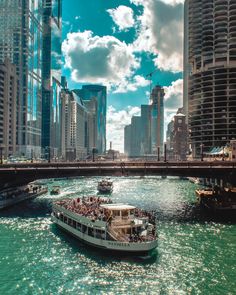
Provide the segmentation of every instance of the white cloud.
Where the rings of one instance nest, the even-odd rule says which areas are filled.
[[[94,34],[90,31],[85,31],[83,32],[69,33],[63,43],[62,48],[65,58],[66,67],[70,69],[72,73],[72,81],[84,83],[101,83],[109,87],[112,86],[119,86],[122,81],[126,81],[131,77],[132,77],[136,69],[140,68],[140,60],[136,58],[132,50],[132,47],[112,36],[105,36],[101,37],[92,35]]]
[[[113,147],[113,149],[118,150],[122,152],[124,151],[124,128],[125,126],[130,124],[132,116],[136,115],[140,115],[141,111],[139,107],[133,107],[129,106],[125,109],[118,111],[112,106],[108,106],[107,119],[107,140],[108,144],[111,140],[112,141]]]
[[[125,93],[129,91],[133,92],[137,90],[137,89],[141,87],[145,87],[150,84],[149,80],[146,80],[143,76],[137,75],[136,75],[131,79],[125,79],[122,81],[121,82],[114,91],[114,93]]]
[[[110,15],[117,26],[118,26],[119,30],[126,30],[129,28],[133,27],[135,22],[134,19],[133,14],[133,10],[129,7],[122,5],[121,5],[114,9],[108,9],[107,11]]]
[[[178,72],[182,71],[183,57],[182,59],[183,51],[183,0],[129,0],[134,4],[143,6],[143,14],[138,19],[139,24],[138,27],[138,39],[133,43],[134,51],[144,51],[152,53],[155,56],[154,61],[156,66],[160,69],[167,71]]]
[[[171,85],[167,87],[164,87],[165,93],[165,107],[166,111],[176,112],[178,108],[183,106],[183,79],[179,79],[175,81],[173,81]]]

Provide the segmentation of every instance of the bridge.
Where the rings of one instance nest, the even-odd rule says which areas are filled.
[[[112,162],[72,162],[68,163],[62,162],[40,163],[0,164],[0,189],[8,187],[26,184],[37,179],[60,178],[68,177],[91,176],[142,176],[146,175],[192,177],[221,179],[226,183],[231,183],[232,185],[236,185],[236,162],[219,161],[209,162],[198,161],[186,162],[169,162],[141,161],[123,162],[116,161]]]

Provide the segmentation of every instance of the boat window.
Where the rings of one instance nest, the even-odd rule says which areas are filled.
[[[76,227],[76,221],[72,220],[72,224],[75,229]]]
[[[81,224],[77,222],[76,227],[80,232],[81,230]]]
[[[87,226],[86,225],[82,225],[82,232],[85,233],[87,232]]]
[[[95,234],[96,238],[101,239],[105,239],[105,231],[104,231],[97,229]]]
[[[122,217],[127,217],[128,215],[129,210],[128,212],[128,210],[124,210],[123,212],[122,210]]]
[[[72,219],[68,218],[68,223],[67,221],[68,225],[72,225]]]
[[[90,227],[88,227],[88,235],[93,237],[94,235],[94,229]]]
[[[120,211],[116,210],[113,211],[113,216],[120,216]]]
[[[64,223],[68,223],[68,218],[66,217],[64,217]]]

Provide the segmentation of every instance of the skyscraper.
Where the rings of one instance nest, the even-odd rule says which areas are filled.
[[[93,124],[94,120],[92,120],[94,116],[89,112],[82,100],[75,92],[67,89],[62,89],[61,96],[62,109],[61,114],[61,143],[62,155],[63,159],[69,160],[82,159],[86,159],[88,153],[94,146],[93,138],[94,132],[94,128]],[[89,101],[93,103],[93,100]]]
[[[30,0],[0,0],[0,61],[4,61],[6,57],[16,66],[17,74],[19,78],[19,99],[17,103],[17,143],[19,152],[28,156],[33,155],[38,157],[41,153],[41,70],[42,27],[42,1]]]
[[[51,156],[57,157],[60,156],[61,150],[60,142],[61,143],[60,133],[61,127],[61,102],[60,98],[61,84],[61,40],[62,20],[61,16],[62,12],[62,0],[43,0],[43,40],[42,63],[42,142],[42,146],[45,157],[50,152]]]
[[[162,152],[163,154],[164,134],[164,94],[165,96],[164,89],[160,86],[158,85],[153,88],[151,95],[151,148],[153,153],[157,153],[158,147],[160,147],[161,154]]]
[[[10,63],[10,61],[6,59],[5,63],[0,63],[0,142],[1,156],[3,155],[5,159],[10,156],[15,154],[16,150],[16,118],[17,102],[19,98],[19,81],[18,77],[16,73],[16,67]]]
[[[96,135],[96,146],[95,146],[97,149],[99,154],[104,154],[106,151],[106,122],[107,100],[107,95],[106,88],[105,86],[97,85],[85,85],[79,90],[74,90],[83,100],[85,104],[89,111],[94,112],[94,113],[96,117],[96,131],[95,129]],[[92,109],[91,110],[89,109],[90,105],[89,102],[94,98],[97,102],[96,110]]]
[[[142,136],[141,143],[141,154],[144,155],[151,154],[151,111],[152,107],[149,105],[141,105],[141,113],[142,127],[140,131]]]
[[[126,126],[125,125],[124,132],[124,151],[127,156],[130,156],[131,154],[131,124]]]
[[[183,75],[184,79],[183,84],[183,104],[184,114],[186,114],[186,123],[188,120],[188,115],[187,117],[188,109],[188,82],[189,70],[188,51],[188,47],[189,43],[188,38],[189,37],[188,32],[188,27],[189,29],[188,22],[188,14],[189,0],[185,0],[184,7],[184,45],[183,50],[184,48],[184,56],[183,60],[184,62],[183,66],[184,70]]]
[[[216,1],[210,0],[190,0],[186,2],[185,20],[185,24],[188,28],[188,60],[189,74],[186,78],[188,81],[188,104],[188,115],[190,134],[190,140],[193,156],[196,157],[200,155],[202,146],[205,151],[209,151],[212,147],[219,146],[223,146],[231,140],[236,138],[236,103],[235,99],[236,93],[236,35],[235,24],[236,16],[235,1],[231,0],[227,1],[220,0]]]

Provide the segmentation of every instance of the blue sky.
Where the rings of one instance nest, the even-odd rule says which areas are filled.
[[[150,84],[146,74],[154,71],[152,85],[159,84],[165,87],[165,119],[167,124],[175,112],[182,104],[182,53],[183,31],[183,0],[72,0],[63,0],[63,35],[64,73],[67,77],[70,89],[79,88],[84,84],[92,83],[107,85],[108,91],[107,136],[113,143],[114,148],[123,150],[123,130],[125,125],[130,123],[131,116],[140,114],[140,104],[148,104]]]

